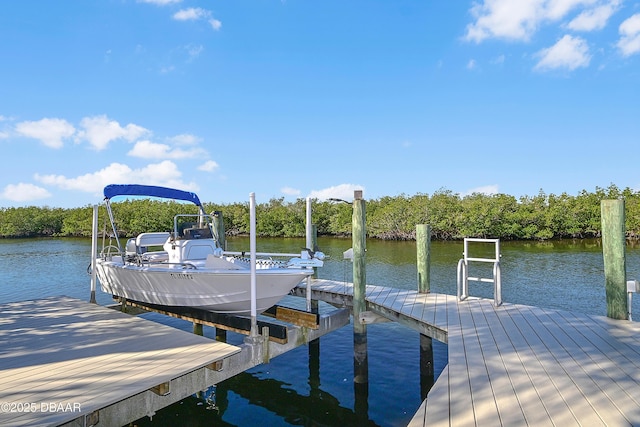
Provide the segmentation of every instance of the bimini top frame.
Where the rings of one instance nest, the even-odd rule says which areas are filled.
[[[115,239],[118,247],[121,251],[121,246],[110,203],[110,199],[117,196],[144,196],[186,201],[194,204],[199,208],[201,215],[206,215],[204,208],[198,196],[194,193],[181,190],[158,186],[131,184],[112,184],[106,186],[103,191],[108,214],[114,234]]]

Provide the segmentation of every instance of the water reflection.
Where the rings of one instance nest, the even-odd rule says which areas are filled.
[[[261,371],[245,372],[208,389],[199,399],[189,398],[161,410],[150,420],[145,418],[134,423],[140,427],[147,426],[168,425],[176,422],[176,416],[181,420],[189,420],[188,425],[280,425],[329,426],[376,426],[380,425],[368,418],[368,388],[354,382],[355,404],[353,409],[346,407],[335,397],[321,388],[320,373],[320,344],[318,340],[309,344],[309,376],[308,381],[309,387],[308,394],[301,393],[292,384],[270,377]],[[254,415],[251,422],[247,423],[236,413],[226,413],[235,411],[234,401],[240,398],[254,408],[262,408],[270,414],[261,418],[259,423]],[[226,415],[233,419],[234,423],[224,421]]]

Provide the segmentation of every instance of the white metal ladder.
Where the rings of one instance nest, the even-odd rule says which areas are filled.
[[[457,269],[457,296],[459,301],[465,300],[469,295],[469,289],[468,284],[469,280],[490,283],[494,283],[494,305],[499,307],[502,303],[501,290],[500,249],[500,239],[464,238],[464,247],[463,258],[459,261]],[[495,258],[475,258],[469,256],[469,242],[492,243],[495,245]],[[470,261],[477,262],[493,263],[493,278],[469,277],[468,274]]]

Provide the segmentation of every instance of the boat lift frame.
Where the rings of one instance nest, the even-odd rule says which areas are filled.
[[[500,249],[500,239],[464,238],[464,245],[463,258],[459,260],[457,268],[457,293],[458,301],[463,301],[469,297],[469,291],[468,282],[471,280],[481,282],[494,283],[494,304],[496,307],[502,304],[501,288]],[[477,258],[469,256],[469,242],[489,243],[493,243],[495,247],[495,258]],[[469,268],[469,262],[476,262],[493,263],[493,278],[470,277],[468,274]]]

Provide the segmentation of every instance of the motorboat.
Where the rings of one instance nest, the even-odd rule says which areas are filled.
[[[322,266],[324,254],[306,249],[294,254],[275,254],[239,252],[227,252],[221,246],[213,214],[207,214],[199,198],[195,193],[163,187],[132,184],[126,185],[114,184],[104,187],[104,199],[112,231],[103,237],[102,249],[97,254],[94,265],[101,288],[104,292],[129,300],[166,306],[194,307],[219,313],[238,315],[250,315],[252,307],[252,281],[254,282],[255,312],[260,313],[276,304],[295,287],[314,273],[314,268]],[[116,196],[135,197],[153,197],[193,203],[197,208],[197,212],[174,215],[172,230],[147,232],[128,239],[123,249],[114,217],[111,201]]]

